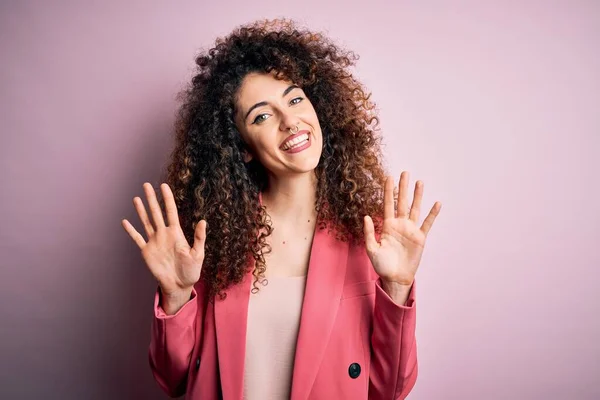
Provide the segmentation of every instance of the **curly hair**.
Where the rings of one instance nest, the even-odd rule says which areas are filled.
[[[363,241],[363,217],[368,214],[373,218],[376,232],[380,233],[383,210],[383,188],[385,179],[375,105],[369,100],[370,95],[348,70],[359,58],[355,53],[342,49],[322,34],[299,28],[294,21],[287,19],[267,19],[240,26],[225,38],[218,38],[214,47],[196,57],[196,70],[191,82],[177,97],[181,102],[175,125],[175,145],[168,164],[166,181],[173,191],[183,232],[191,245],[197,223],[203,218],[208,222],[202,278],[211,299],[218,294],[223,298],[228,287],[241,282],[254,257],[254,292],[266,269],[264,254],[272,250],[266,241],[273,228],[265,208],[260,205],[258,195],[267,185],[267,173],[257,160],[244,164],[243,152],[246,147],[234,122],[236,94],[245,76],[250,72],[275,73],[277,79],[288,79],[302,88],[312,103],[319,119],[323,134],[322,155],[316,168],[317,186],[315,209],[317,213],[317,229],[335,229],[338,240]]]

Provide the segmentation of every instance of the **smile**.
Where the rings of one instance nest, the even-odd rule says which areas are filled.
[[[291,148],[294,148],[302,144],[309,139],[308,134],[306,133],[287,141],[281,146],[283,150],[287,150]]]
[[[296,153],[310,147],[311,142],[310,137],[308,131],[302,131],[295,135],[294,135],[283,143],[280,147],[283,151],[290,153]]]

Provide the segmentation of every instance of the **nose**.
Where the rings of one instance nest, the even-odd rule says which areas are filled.
[[[300,120],[293,112],[287,111],[282,111],[281,116],[280,130],[285,132],[289,131],[289,129],[294,127],[295,126],[301,127],[300,126]]]

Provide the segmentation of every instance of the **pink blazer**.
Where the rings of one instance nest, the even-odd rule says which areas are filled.
[[[355,246],[336,240],[333,233],[317,229],[313,241],[297,343],[297,349],[293,370],[291,400],[379,400],[404,399],[414,386],[417,376],[415,282],[405,305],[396,305],[384,291],[363,246]],[[205,302],[202,295],[203,285],[200,281],[195,286],[190,300],[175,315],[166,315],[159,305],[159,290],[155,293],[154,310],[149,351],[150,366],[155,380],[170,397],[177,397],[186,393],[186,399],[209,400],[242,400],[247,317],[252,275],[249,271],[242,283],[228,289],[227,299]]]

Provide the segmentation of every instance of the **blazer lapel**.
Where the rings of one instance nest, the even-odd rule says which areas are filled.
[[[251,272],[245,274],[243,282],[228,289],[226,299],[222,300],[215,298],[215,324],[220,375],[223,399],[230,400],[241,400],[243,395],[243,385],[248,306],[249,302]]]
[[[246,345],[248,310],[250,297],[251,283],[253,279],[252,272],[255,262],[250,253],[248,259],[248,266],[252,264],[241,283],[232,287],[227,290],[227,297],[223,300],[215,297],[215,326],[217,342],[218,361],[219,366],[223,400],[241,400],[243,396],[243,386]],[[262,195],[259,191],[259,203],[262,207]]]
[[[317,374],[335,321],[344,284],[348,253],[348,243],[336,240],[334,231],[328,233],[326,228],[321,230],[317,229],[313,239],[304,298],[303,303],[294,364],[291,396],[291,400],[303,400],[307,399]]]
[[[334,231],[328,234],[327,229],[319,229],[317,225],[312,244],[294,362],[291,397],[292,400],[307,400],[324,354],[327,343],[335,321],[343,289],[348,255],[348,243],[336,240]],[[226,300],[215,299],[215,325],[220,375],[223,399],[228,400],[241,400],[243,396],[243,385],[248,311],[251,281],[254,278],[250,267],[241,283],[228,289]],[[259,201],[262,206],[262,197],[259,192]],[[249,262],[254,264],[254,260],[251,256]]]

